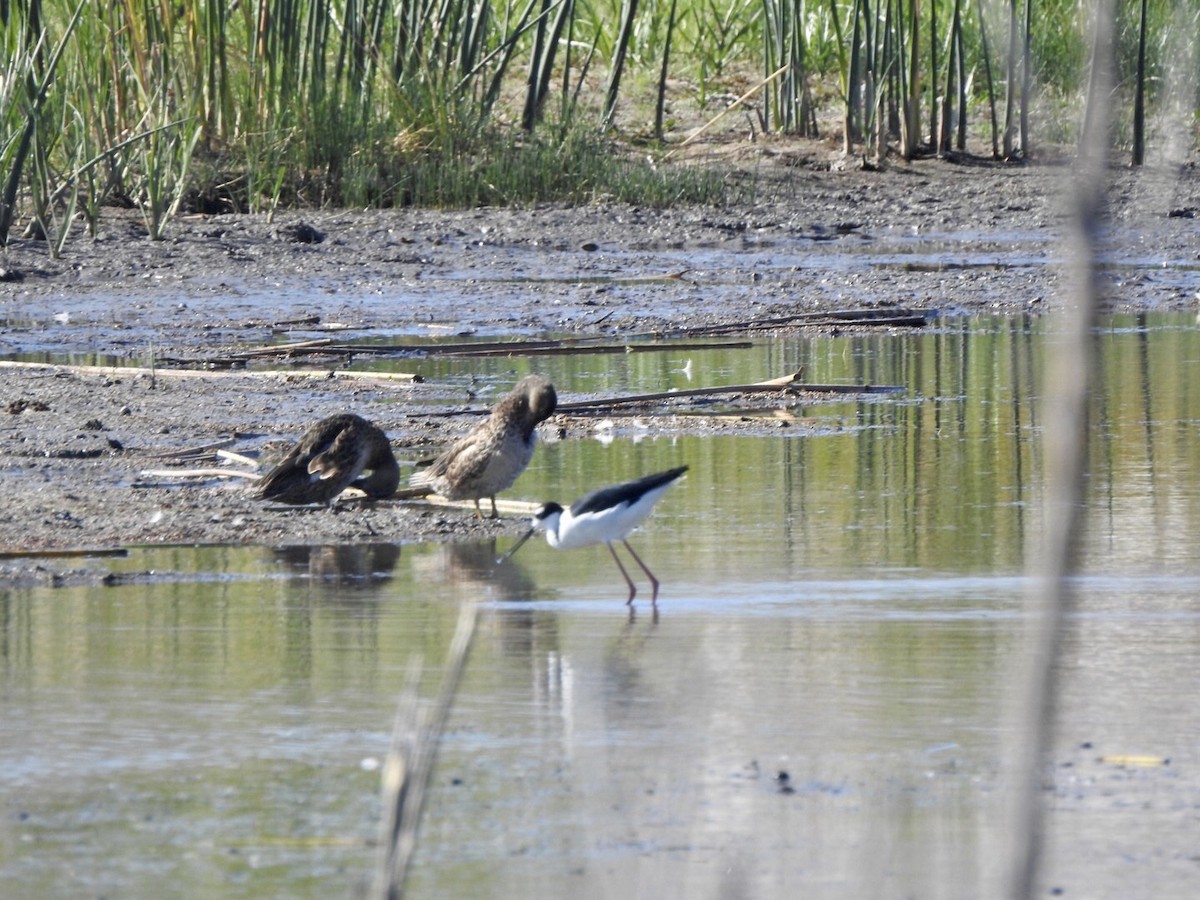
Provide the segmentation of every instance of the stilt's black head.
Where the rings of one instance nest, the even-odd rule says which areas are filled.
[[[497,565],[506,562],[539,530],[545,530],[546,521],[556,514],[561,515],[564,511],[562,506],[555,502],[549,502],[544,504],[535,511],[531,519],[531,526],[526,532],[510,550],[497,559]]]

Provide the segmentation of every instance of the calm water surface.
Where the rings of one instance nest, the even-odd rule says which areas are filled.
[[[380,760],[408,661],[420,653],[436,677],[462,600],[483,601],[480,636],[444,742],[411,885],[413,896],[959,897],[992,896],[1004,798],[1000,767],[1026,584],[1022,569],[1042,537],[1039,389],[1056,340],[1041,320],[948,320],[937,332],[892,336],[772,339],[745,351],[557,358],[542,366],[565,394],[685,387],[688,358],[703,384],[756,381],[805,366],[805,380],[903,385],[904,394],[792,409],[807,421],[765,435],[589,440],[545,444],[511,496],[566,501],[592,487],[685,462],[692,468],[633,542],[664,583],[657,624],[643,603],[629,621],[620,576],[603,547],[561,553],[535,542],[502,567],[494,560],[509,544],[160,548],[78,565],[112,571],[111,586],[0,590],[0,813],[0,883],[5,897],[327,897],[353,894],[372,863]],[[1099,338],[1105,366],[1094,414],[1086,548],[1064,666],[1066,689],[1052,790],[1049,878],[1069,896],[1163,897],[1196,882],[1194,837],[1200,808],[1200,551],[1200,335],[1190,318],[1153,316],[1109,321]],[[514,360],[470,362],[477,377],[510,383]],[[466,363],[437,361],[430,376],[467,381]],[[1169,757],[1170,765],[1120,764],[1113,756]]]

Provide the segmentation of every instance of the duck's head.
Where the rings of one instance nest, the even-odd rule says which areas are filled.
[[[543,376],[535,374],[526,376],[517,383],[513,392],[521,396],[528,412],[529,420],[535,425],[543,421],[553,414],[557,406],[557,395],[553,384]]]

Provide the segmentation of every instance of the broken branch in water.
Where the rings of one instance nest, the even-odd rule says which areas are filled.
[[[732,394],[786,391],[791,392],[822,393],[889,393],[903,391],[902,386],[816,384],[805,384],[799,381],[802,372],[798,371],[792,375],[756,383],[735,385],[674,390],[601,399],[558,404],[556,412],[581,413],[591,413],[602,412],[616,406],[690,397],[699,397]]]
[[[897,309],[886,310],[842,310],[800,313],[734,322],[684,327],[663,332],[662,337],[723,334],[743,331],[766,330],[802,323],[809,327],[821,326],[924,327],[936,315],[936,311],[919,309]]]
[[[565,343],[560,346],[543,347],[534,349],[520,348],[520,355],[618,354],[625,353],[657,352],[668,349],[674,352],[685,352],[720,349],[747,349],[754,345],[749,341],[726,341],[724,342],[692,342],[671,344],[669,347],[660,343],[631,343],[627,342],[598,344],[582,343]],[[477,350],[473,349],[444,354],[459,357],[511,356],[515,354],[512,345]]]
[[[331,338],[321,338],[283,344],[267,345],[232,351],[226,356],[233,359],[242,359],[255,358],[261,356],[274,356],[285,355],[297,351],[306,351],[334,344]]]
[[[745,343],[680,343],[673,339],[697,335],[713,335],[776,329],[787,325],[865,327],[922,327],[936,314],[932,310],[895,308],[891,309],[851,309],[798,313],[766,318],[631,333],[616,340],[613,335],[596,335],[558,339],[358,345],[333,343],[330,339],[318,339],[287,344],[265,345],[231,352],[224,356],[205,359],[171,359],[158,361],[227,368],[256,359],[278,357],[323,356],[340,357],[365,356],[494,356],[597,352],[649,352],[667,350],[674,352],[708,349],[735,349],[744,347]],[[416,376],[391,376],[420,381]],[[359,373],[340,373],[349,376]]]
[[[617,406],[630,405],[683,398],[770,392],[860,394],[898,393],[906,389],[902,386],[882,385],[811,384],[801,382],[802,369],[792,374],[756,383],[679,389],[641,394],[559,403],[555,410],[559,413],[595,414]],[[423,413],[429,417],[479,416],[488,414],[491,410],[487,408],[466,408]]]

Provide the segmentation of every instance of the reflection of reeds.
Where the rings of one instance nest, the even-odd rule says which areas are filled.
[[[376,868],[369,897],[393,899],[402,896],[404,883],[416,844],[427,789],[436,760],[439,741],[464,672],[475,632],[478,612],[476,602],[468,600],[461,606],[455,633],[452,639],[439,692],[432,708],[420,705],[417,689],[422,667],[419,659],[411,662],[396,716],[391,746],[383,768],[382,783],[383,801]]]

